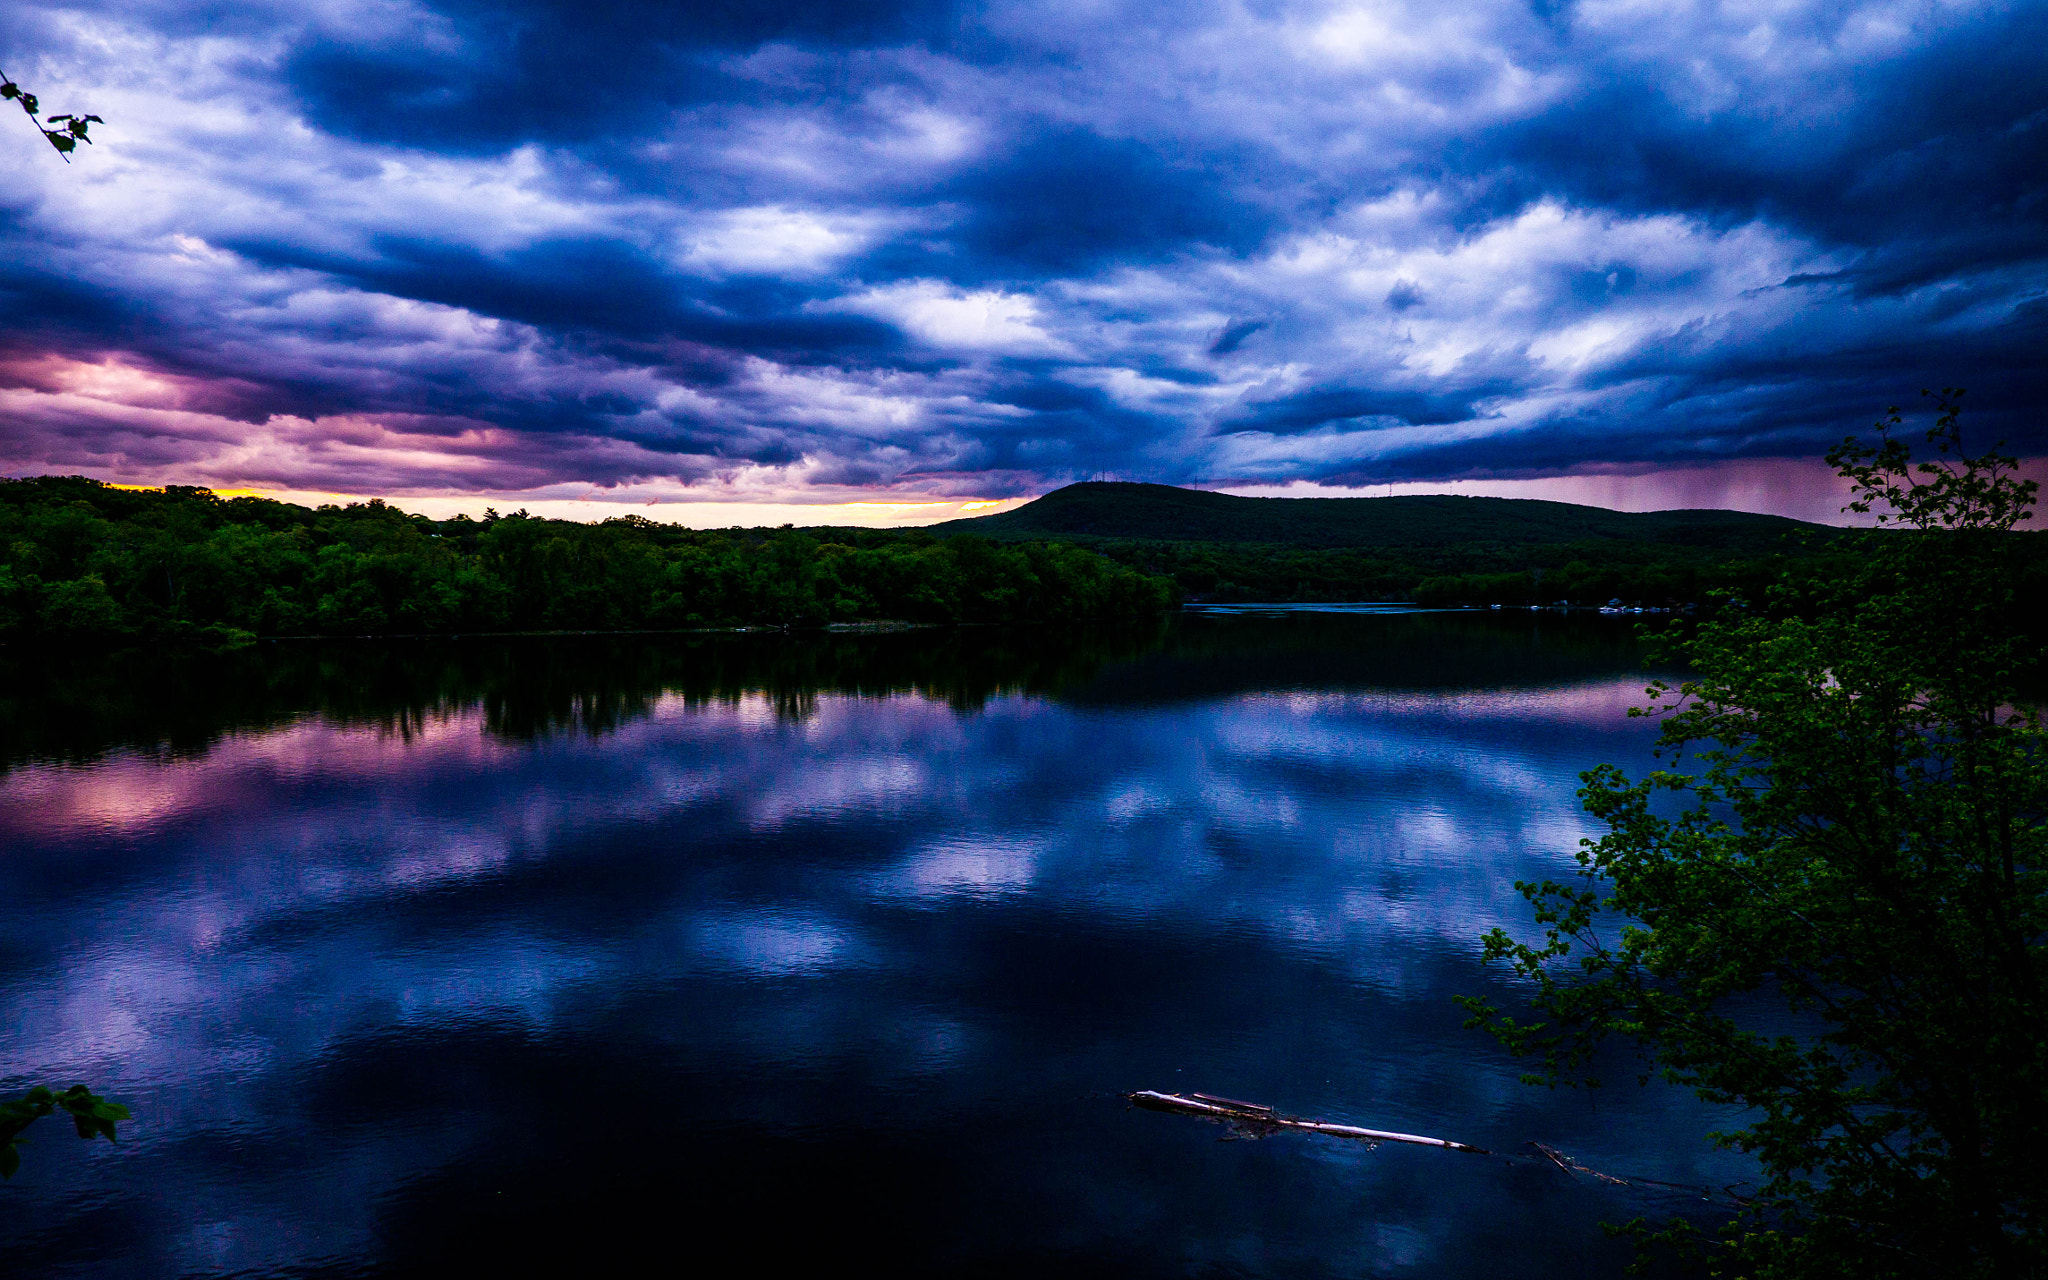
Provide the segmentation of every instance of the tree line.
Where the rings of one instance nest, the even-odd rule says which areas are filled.
[[[1054,543],[997,544],[964,535],[941,540],[916,531],[759,529],[693,530],[627,515],[592,524],[512,514],[436,521],[375,501],[312,508],[255,497],[223,498],[203,488],[121,489],[82,476],[0,480],[0,638],[234,642],[256,636],[423,634],[532,630],[660,630],[736,626],[808,626],[878,620],[930,623],[1001,623],[1126,618],[1158,613],[1175,602],[1172,584],[1074,546]]]
[[[1140,573],[1169,577],[1187,600],[1212,603],[1407,600],[1438,608],[1542,604],[1600,605],[1619,597],[1626,605],[1671,606],[1704,602],[1717,593],[1755,596],[1794,562],[1844,554],[1829,530],[1804,543],[1795,539],[1768,551],[1731,552],[1727,549],[1608,539],[1567,543],[1500,542],[1369,548],[1327,548],[1265,543],[1092,539],[1080,544]],[[2048,570],[2048,555],[2039,555],[2040,570]]]
[[[1787,571],[1841,553],[1833,548],[1702,563],[1654,560],[1636,563],[1574,559],[1559,566],[1434,576],[1423,580],[1413,591],[1417,602],[1431,607],[1601,605],[1617,600],[1626,606],[1671,607],[1706,603],[1717,597],[1757,598]]]

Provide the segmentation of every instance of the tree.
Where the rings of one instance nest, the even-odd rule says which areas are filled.
[[[111,1142],[116,1140],[116,1123],[131,1118],[127,1107],[94,1094],[86,1085],[78,1084],[60,1093],[38,1085],[20,1098],[0,1103],[0,1177],[11,1178],[19,1166],[22,1135],[37,1120],[62,1111],[72,1119],[78,1137],[87,1140],[102,1136]]]
[[[13,100],[19,105],[46,139],[69,164],[71,154],[79,142],[91,143],[88,133],[90,123],[104,123],[100,116],[88,114],[62,114],[46,118],[40,117],[40,102],[36,94],[27,92],[0,71],[0,100]]]
[[[1787,575],[1755,609],[1731,608],[1672,644],[1696,674],[1677,688],[1653,685],[1663,767],[1636,781],[1610,765],[1583,774],[1582,801],[1609,833],[1582,843],[1577,883],[1520,884],[1545,932],[1533,946],[1494,929],[1484,951],[1530,981],[1542,1021],[1523,1024],[1472,998],[1473,1024],[1542,1062],[1535,1083],[1598,1084],[1593,1053],[1612,1038],[1639,1049],[1644,1070],[1743,1111],[1741,1125],[1711,1139],[1755,1158],[1759,1183],[1716,1237],[1682,1221],[1615,1228],[1706,1256],[1717,1275],[2042,1277],[2048,1261],[2048,756],[2038,713],[2024,695],[2035,650],[2015,629],[2014,527],[2031,516],[2036,485],[2016,478],[2012,457],[1962,453],[1957,390],[1944,390],[1929,438],[1937,458],[1913,465],[1892,409],[1873,448],[1848,439],[1828,457],[1854,489],[1849,511],[1880,513],[1847,571],[1831,580]]]

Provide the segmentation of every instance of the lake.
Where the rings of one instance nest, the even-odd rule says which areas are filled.
[[[1197,1120],[1128,1108],[1131,1090],[1204,1090],[1314,1117],[1525,1152],[1538,1139],[1602,1170],[1688,1184],[1729,1183],[1742,1171],[1700,1136],[1725,1117],[1614,1062],[1617,1081],[1596,1092],[1531,1089],[1491,1039],[1466,1029],[1453,995],[1517,996],[1476,958],[1487,927],[1531,931],[1514,880],[1566,875],[1591,824],[1574,802],[1579,772],[1603,761],[1645,767],[1654,728],[1624,715],[1648,679],[1625,622],[1558,615],[1235,611],[1101,635],[1032,630],[269,643],[222,658],[97,661],[11,656],[0,701],[0,986],[6,1087],[85,1080],[135,1111],[118,1148],[39,1124],[10,1183],[0,1265],[12,1277],[882,1269],[884,1274],[1580,1277],[1627,1261],[1597,1223],[1698,1203],[1683,1193],[1614,1187],[1536,1162],[1287,1134],[1249,1141]]]

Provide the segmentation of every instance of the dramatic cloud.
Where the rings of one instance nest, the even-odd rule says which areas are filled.
[[[2048,454],[2048,146],[2048,3],[1348,3],[777,3],[690,5],[277,0],[244,6],[5,7],[0,64],[51,105],[105,115],[100,142],[67,167],[19,120],[0,132],[10,180],[0,198],[0,469],[344,492],[590,494],[739,499],[1018,495],[1093,475],[1227,486],[1392,484],[1734,467],[1812,456],[1924,386],[1969,385],[1973,432]]]

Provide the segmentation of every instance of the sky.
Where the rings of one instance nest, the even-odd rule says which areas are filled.
[[[79,473],[130,484],[189,483],[299,497],[382,495],[437,514],[511,503],[545,514],[640,512],[691,523],[912,523],[1005,507],[1072,481],[1107,477],[1281,495],[1456,491],[1552,497],[1630,508],[1720,504],[1831,519],[1841,497],[1819,455],[1928,387],[1967,386],[1966,438],[2048,457],[2048,2],[1811,4],[1608,0],[1189,0],[1185,3],[709,0],[687,5],[529,0],[253,0],[48,7],[0,0],[0,68],[56,111],[105,117],[69,166],[17,115],[0,120],[0,474]]]

